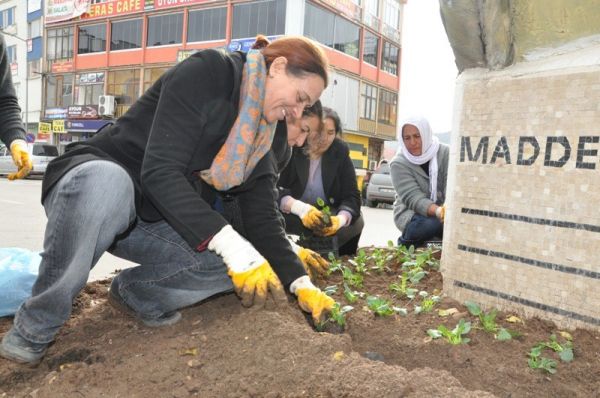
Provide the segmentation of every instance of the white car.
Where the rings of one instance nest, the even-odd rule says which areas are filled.
[[[49,162],[58,156],[58,150],[56,146],[44,143],[35,143],[33,144],[27,144],[32,159],[33,167],[30,175],[43,175]],[[9,150],[5,145],[0,145],[0,175],[6,175],[17,171],[17,167],[15,165]]]

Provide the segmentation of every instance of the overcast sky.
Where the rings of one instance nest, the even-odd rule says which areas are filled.
[[[458,71],[454,62],[454,57],[441,20],[438,0],[409,0],[405,5],[402,32],[402,46],[399,121],[411,114],[418,113],[428,118],[434,133],[443,133],[451,130],[454,86]]]

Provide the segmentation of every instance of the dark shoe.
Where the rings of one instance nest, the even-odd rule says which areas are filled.
[[[13,361],[26,364],[35,365],[39,363],[45,354],[49,343],[34,343],[25,339],[12,327],[3,338],[0,347],[0,356]]]
[[[126,304],[125,302],[119,294],[113,280],[110,287],[108,297],[108,301],[113,307],[138,319],[145,325],[149,327],[159,327],[172,325],[180,321],[182,317],[180,311],[173,311],[165,313],[156,318],[151,318],[139,314]]]

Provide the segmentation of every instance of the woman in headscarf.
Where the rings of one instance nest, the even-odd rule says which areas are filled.
[[[297,296],[299,305],[317,321],[332,308],[334,301],[313,285],[285,236],[276,204],[276,185],[278,165],[289,151],[288,145],[302,145],[304,138],[286,134],[285,117],[299,118],[304,108],[316,102],[327,85],[328,60],[317,44],[303,37],[282,37],[270,44],[262,35],[248,54],[237,52],[228,54],[217,50],[200,51],[170,69],[113,125],[102,130],[89,140],[70,145],[65,154],[49,164],[42,186],[42,201],[48,217],[40,270],[30,298],[18,310],[12,327],[1,341],[0,355],[17,362],[38,363],[59,329],[69,318],[73,300],[85,285],[91,269],[105,251],[141,265],[121,271],[114,279],[109,290],[109,302],[151,327],[172,325],[182,318],[179,309],[220,293],[235,290],[245,306],[263,306],[269,292],[275,299],[285,301],[284,287]]]
[[[429,123],[424,117],[414,116],[403,122],[401,129],[401,142],[397,153],[390,165],[392,181],[397,194],[397,198],[394,204],[394,223],[402,233],[397,244],[408,246],[420,246],[430,239],[443,237],[443,226],[445,209],[443,205],[445,200],[449,153],[449,147],[440,143],[437,137],[433,136]]]

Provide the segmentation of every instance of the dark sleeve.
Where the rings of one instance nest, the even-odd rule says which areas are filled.
[[[360,192],[358,188],[356,174],[354,166],[350,157],[348,146],[341,146],[341,165],[340,169],[341,199],[341,203],[337,211],[345,210],[351,213],[354,221],[360,214],[360,207],[361,205]]]
[[[292,184],[294,183],[293,178],[297,175],[295,171],[295,166],[293,160],[294,156],[296,156],[296,151],[294,150],[291,154],[289,159],[286,165],[280,173],[279,178],[277,182],[278,198],[277,204],[279,205],[281,199],[285,196],[292,196]]]
[[[12,81],[10,66],[7,58],[5,41],[0,33],[0,138],[8,148],[14,139],[25,139],[25,131],[22,122],[20,112],[21,112]]]
[[[277,194],[274,175],[264,175],[255,180],[251,188],[238,196],[247,239],[267,260],[286,288],[298,278],[306,274],[305,270],[286,237],[284,228],[280,216],[279,211],[276,207]]]
[[[232,78],[231,67],[225,59],[210,53],[205,56],[193,57],[181,63],[165,80],[159,99],[142,165],[141,182],[143,193],[148,197],[164,218],[192,247],[202,250],[209,239],[227,224],[224,218],[210,207],[194,189],[185,176],[186,169],[196,149],[209,134],[204,127],[215,97],[223,96],[226,85],[218,82]]]

